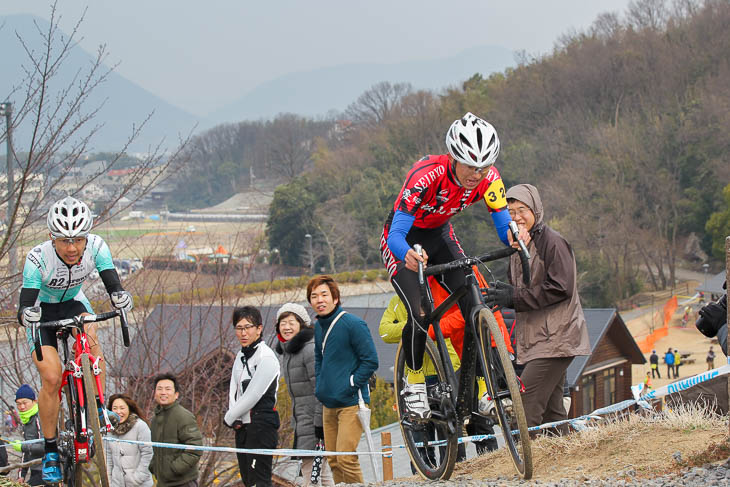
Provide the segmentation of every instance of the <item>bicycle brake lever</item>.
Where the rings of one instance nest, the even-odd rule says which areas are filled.
[[[419,261],[418,264],[418,274],[419,284],[423,287],[424,283],[423,262]],[[423,255],[423,250],[421,245],[419,244],[414,244],[413,248],[414,250],[418,255],[422,257]]]
[[[519,230],[517,225],[513,220],[509,222],[509,227],[513,235],[514,240],[518,242],[522,252],[524,253],[525,257],[529,260],[530,256],[529,252],[526,246],[523,241],[519,237]]]

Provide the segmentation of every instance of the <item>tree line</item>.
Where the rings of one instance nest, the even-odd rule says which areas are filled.
[[[726,0],[636,0],[621,14],[600,14],[588,29],[561,36],[550,54],[533,57],[522,54],[516,67],[485,77],[479,74],[442,92],[415,90],[408,84],[379,83],[361,95],[342,113],[320,121],[285,113],[272,120],[222,125],[192,139],[187,148],[192,163],[180,174],[178,202],[200,207],[219,202],[250,184],[250,174],[284,183],[277,186],[270,210],[267,236],[270,249],[278,249],[284,264],[308,266],[310,234],[315,270],[337,271],[380,266],[379,242],[382,226],[410,166],[423,155],[445,153],[444,136],[449,124],[469,110],[494,124],[500,135],[503,150],[496,164],[507,186],[525,181],[536,185],[544,197],[547,220],[573,243],[578,258],[582,296],[591,305],[608,305],[637,292],[645,281],[653,288],[672,286],[687,237],[694,232],[706,253],[722,258],[722,238],[730,232],[729,197],[722,194],[730,179],[726,131],[730,117],[730,2]],[[475,252],[500,245],[484,208],[479,205],[453,219],[466,251]]]
[[[503,149],[496,164],[507,186],[525,181],[537,185],[544,197],[547,220],[570,240],[578,256],[582,297],[592,305],[609,305],[636,292],[646,279],[653,288],[672,286],[686,237],[694,231],[706,252],[721,258],[723,236],[730,234],[730,169],[726,128],[730,122],[730,3],[726,0],[686,1],[642,0],[631,2],[624,15],[602,14],[588,30],[563,36],[549,55],[531,58],[523,55],[517,67],[485,78],[479,75],[439,94],[383,83],[366,92],[345,112],[353,123],[344,140],[320,144],[313,155],[313,168],[276,190],[269,221],[269,246],[278,248],[287,264],[302,263],[305,233],[312,234],[318,266],[333,270],[379,265],[378,243],[383,224],[409,168],[421,155],[445,152],[443,138],[448,125],[469,110],[492,122],[500,134]],[[483,208],[462,213],[453,221],[468,253],[499,245]]]

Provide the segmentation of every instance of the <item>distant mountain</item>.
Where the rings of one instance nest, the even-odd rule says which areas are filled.
[[[342,111],[359,96],[379,81],[388,81],[392,83],[409,82],[416,88],[437,90],[462,82],[476,73],[487,75],[504,69],[515,64],[513,51],[497,46],[485,46],[466,50],[452,57],[391,64],[362,64],[342,65],[289,74],[260,85],[240,99],[208,115],[208,123],[234,122],[246,119],[270,118],[282,112],[290,112],[308,116],[322,115],[331,110]]]
[[[91,110],[106,100],[103,107],[86,130],[98,124],[104,125],[91,141],[90,151],[111,151],[119,149],[131,133],[133,126],[138,126],[151,111],[155,112],[141,134],[131,147],[130,151],[145,152],[165,137],[164,147],[174,149],[177,145],[178,134],[187,134],[199,122],[199,118],[172,105],[113,71],[105,82],[96,88],[85,104],[86,110]],[[16,32],[27,44],[30,49],[36,52],[43,52],[42,40],[33,22],[37,23],[42,31],[48,28],[48,21],[31,15],[13,15],[0,18],[0,45],[2,49],[2,73],[0,77],[0,101],[10,100],[17,105],[22,103],[22,93],[9,96],[13,86],[20,84],[24,77],[23,66],[29,67],[29,59],[16,36]],[[51,87],[53,94],[69,84],[78,70],[88,69],[95,57],[76,45],[71,51]],[[28,147],[31,127],[27,120],[14,134],[14,143],[17,151],[23,151]]]

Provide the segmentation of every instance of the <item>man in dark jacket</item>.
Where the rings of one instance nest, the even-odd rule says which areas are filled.
[[[171,374],[163,374],[155,377],[155,387],[154,398],[157,404],[154,415],[150,421],[151,435],[151,441],[156,442],[202,446],[202,437],[195,416],[178,403],[179,394],[177,381],[175,376]],[[187,450],[157,447],[153,447],[153,457],[149,467],[157,481],[157,487],[198,487],[198,464],[202,452],[198,450]]]
[[[650,362],[652,378],[654,378],[656,374],[657,378],[661,378],[660,371],[658,366],[659,362],[659,358],[656,352],[656,350],[652,350],[652,354],[650,356]]]
[[[577,269],[574,253],[569,243],[557,232],[546,225],[543,219],[543,207],[537,188],[528,184],[520,184],[509,189],[506,194],[510,215],[517,225],[529,231],[531,239],[529,244],[531,283],[524,287],[522,280],[522,269],[518,256],[514,253],[510,260],[509,275],[511,284],[497,282],[495,287],[487,289],[487,303],[514,308],[517,314],[517,363],[526,365],[520,377],[526,389],[522,399],[529,427],[568,418],[563,401],[563,391],[567,369],[575,356],[590,354],[587,328],[577,289]]]
[[[23,429],[23,438],[26,440],[36,440],[43,438],[38,413],[38,405],[36,395],[32,387],[27,384],[22,384],[16,393],[15,401]],[[42,442],[22,445],[18,442],[13,442],[12,445],[15,450],[23,455],[22,462],[28,462],[35,459],[41,459],[44,454],[44,445]],[[42,479],[42,465],[39,463],[30,467],[22,468],[20,474],[22,479],[25,479],[29,469],[31,474],[26,483],[32,486],[38,486],[45,485]]]
[[[315,396],[323,403],[323,423],[326,449],[330,451],[355,451],[363,431],[358,416],[360,393],[367,404],[370,400],[368,382],[378,366],[378,357],[367,323],[361,319],[341,309],[339,289],[335,281],[329,276],[317,276],[310,281],[307,288],[308,299],[318,318],[315,324],[315,369],[316,383]],[[357,455],[331,456],[329,460],[335,483],[364,483]]]

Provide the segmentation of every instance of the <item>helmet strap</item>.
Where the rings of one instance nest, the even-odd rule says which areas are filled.
[[[459,187],[463,187],[463,186],[459,180],[457,175],[456,172],[456,166],[457,162],[455,158],[452,157],[454,156],[450,156],[451,164],[451,169],[453,177],[453,179]]]

